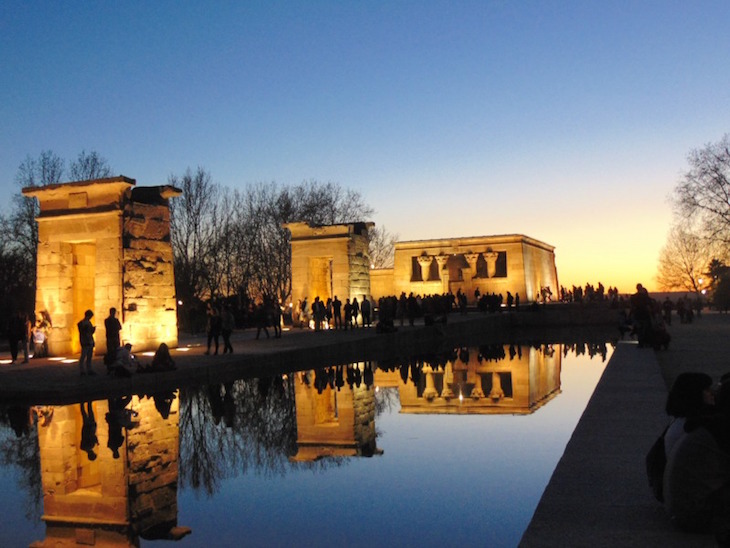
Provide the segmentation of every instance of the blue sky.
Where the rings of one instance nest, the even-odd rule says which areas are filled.
[[[406,240],[520,232],[555,246],[560,281],[566,284],[602,281],[628,292],[637,280],[652,288],[657,259],[672,218],[667,198],[685,167],[688,152],[729,132],[730,78],[730,2],[507,2],[407,2],[26,2],[5,1],[0,9],[0,184],[8,203],[19,163],[48,149],[69,160],[83,149],[99,151],[116,171],[144,185],[164,184],[169,174],[202,165],[218,183],[235,188],[258,182],[298,183],[304,180],[334,181],[360,192],[376,211],[373,221]]]

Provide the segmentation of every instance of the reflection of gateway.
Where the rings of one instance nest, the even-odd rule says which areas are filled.
[[[147,539],[178,539],[191,531],[187,528],[177,526],[177,492],[179,433],[178,424],[178,398],[171,392],[148,398],[128,397],[56,407],[51,418],[38,424],[38,436],[40,448],[46,538],[33,546],[97,545],[139,546],[139,537]]]
[[[360,380],[359,385],[344,382],[348,372],[362,376],[364,369],[370,365],[355,364],[317,371],[304,371],[296,374],[295,388],[298,452],[290,459],[294,461],[310,461],[325,457],[370,456],[383,453],[376,446],[375,421],[375,403],[373,386]],[[332,375],[332,379],[319,379],[316,375],[328,375]]]
[[[412,368],[407,377],[397,370],[388,372],[378,371],[375,376],[375,382],[378,387],[398,387],[401,413],[468,414],[530,414],[560,392],[561,353],[559,345],[543,345],[536,347],[504,345],[495,345],[487,347],[475,347],[458,349],[444,364],[438,365],[424,362],[414,376]]]

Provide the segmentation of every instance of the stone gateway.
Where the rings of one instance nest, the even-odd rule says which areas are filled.
[[[51,355],[78,353],[80,349],[76,325],[87,309],[94,310],[96,320],[96,355],[107,351],[103,319],[112,307],[121,312],[122,341],[131,343],[137,351],[156,349],[162,341],[171,347],[177,346],[177,317],[170,226],[169,198],[180,195],[182,191],[171,186],[137,187],[134,179],[118,177],[24,188],[22,194],[39,200],[37,268],[36,313],[50,322],[48,346]]]

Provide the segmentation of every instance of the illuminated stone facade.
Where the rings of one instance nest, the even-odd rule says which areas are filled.
[[[123,325],[122,340],[133,344],[136,350],[156,349],[162,341],[173,347],[177,345],[177,316],[170,228],[169,198],[180,194],[179,190],[169,186],[135,187],[135,180],[120,177],[25,188],[22,194],[39,200],[38,231],[36,313],[50,319],[53,328],[49,330],[49,352],[53,355],[80,352],[76,323],[83,318],[85,309],[94,310],[96,353],[103,353],[107,348],[103,321],[112,306],[118,310],[118,317]]]
[[[344,303],[347,298],[356,298],[361,299],[363,295],[370,295],[370,287],[368,243],[368,232],[374,223],[357,223],[337,225],[313,226],[306,223],[288,223],[283,226],[291,232],[292,293],[291,298],[293,303],[306,298],[310,304],[317,296],[324,301],[335,296]]]
[[[420,295],[463,292],[473,304],[477,288],[481,295],[494,293],[506,296],[508,290],[513,296],[519,294],[522,303],[538,300],[541,288],[549,288],[553,295],[557,294],[558,284],[554,253],[554,247],[523,235],[507,235],[399,242],[395,244],[394,268],[371,271],[371,295],[376,299],[382,296],[414,293]]]
[[[113,546],[139,546],[139,538],[177,538],[190,532],[187,528],[177,526],[178,449],[179,445],[178,398],[172,392],[150,398],[113,399],[54,407],[52,415],[39,422],[38,428],[46,537],[33,546],[75,546],[80,545]]]
[[[561,345],[520,346],[514,345],[490,345],[486,346],[456,349],[452,356],[437,363],[424,362],[415,377],[413,369],[405,372],[376,370],[375,383],[380,388],[397,387],[402,413],[421,414],[530,414],[560,393],[561,355]]]
[[[523,235],[487,236],[401,242],[395,244],[394,268],[370,270],[368,248],[368,232],[373,223],[361,223],[321,226],[311,226],[305,223],[292,223],[284,225],[292,233],[292,303],[307,297],[310,304],[317,295],[324,301],[336,294],[344,304],[346,298],[357,297],[359,301],[365,295],[377,301],[382,296],[406,294],[424,295],[463,292],[470,303],[474,303],[476,289],[482,295],[494,293],[506,297],[508,291],[514,296],[519,295],[521,303],[540,300],[541,289],[546,288],[555,296],[559,288],[553,246]]]

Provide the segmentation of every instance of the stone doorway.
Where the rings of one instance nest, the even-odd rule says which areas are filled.
[[[309,296],[310,302],[313,302],[314,298],[318,296],[320,300],[326,302],[328,298],[332,298],[332,258],[328,257],[312,257],[310,260],[309,279],[310,279],[309,287],[312,292]]]
[[[95,310],[95,285],[96,263],[96,246],[93,242],[72,244],[72,280],[73,302],[73,323],[71,327],[71,344],[72,352],[76,353],[81,351],[78,331],[75,324],[82,319],[86,310]],[[91,322],[97,324],[96,316]]]

